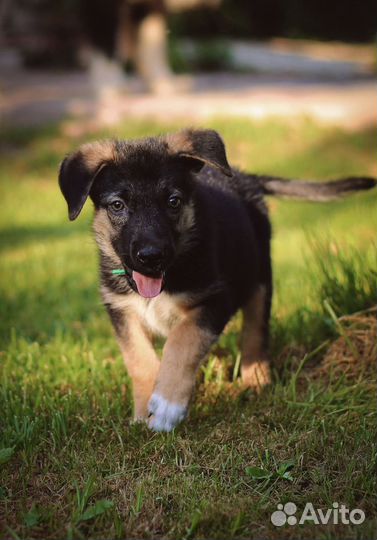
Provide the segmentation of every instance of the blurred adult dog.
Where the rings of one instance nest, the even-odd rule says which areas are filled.
[[[177,12],[199,8],[217,9],[221,0],[107,0],[79,0],[78,4],[85,44],[82,56],[86,60],[92,82],[97,90],[115,89],[124,82],[123,64],[131,63],[149,90],[158,93],[175,92],[187,89],[189,81],[184,79],[175,77],[169,63],[168,42],[168,13]]]
[[[272,289],[270,246],[271,228],[263,196],[280,195],[318,201],[326,201],[354,191],[371,188],[377,184],[374,178],[355,177],[326,183],[301,182],[246,174],[229,167],[223,142],[214,130],[189,130],[164,136],[131,141],[103,141],[85,144],[62,162],[59,178],[60,187],[68,205],[70,220],[76,219],[89,195],[95,206],[94,229],[100,252],[101,286],[102,297],[113,323],[129,374],[133,383],[135,419],[148,421],[151,428],[158,431],[170,431],[186,416],[196,377],[197,369],[231,317],[239,309],[243,309],[243,319],[241,371],[244,384],[257,390],[270,383],[271,378],[267,348]],[[152,334],[167,336],[161,363],[157,358],[151,339]],[[114,275],[113,270],[123,270],[126,275]]]

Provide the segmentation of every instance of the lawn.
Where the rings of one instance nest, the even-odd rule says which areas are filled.
[[[0,537],[54,539],[123,538],[257,538],[374,538],[377,530],[375,501],[376,379],[372,360],[376,357],[376,339],[377,257],[376,253],[377,191],[359,194],[338,202],[321,204],[269,200],[274,230],[273,252],[275,291],[272,326],[271,351],[275,366],[275,384],[258,397],[241,390],[238,384],[238,336],[241,317],[234,318],[198,376],[198,390],[188,420],[171,434],[153,434],[145,426],[130,424],[131,401],[129,383],[112,331],[98,293],[97,251],[90,232],[91,216],[90,203],[76,223],[68,223],[66,207],[57,185],[57,168],[62,157],[84,140],[110,135],[106,132],[73,135],[64,124],[34,130],[8,131],[0,134],[1,317],[0,328]],[[353,132],[321,127],[306,120],[289,125],[278,120],[260,123],[219,119],[206,123],[224,135],[230,162],[251,171],[319,180],[350,174],[377,175],[376,152],[376,129]],[[274,526],[269,518],[279,503],[294,502],[300,515],[307,502],[326,511],[335,502],[363,510],[366,518],[363,524],[305,524]],[[176,129],[177,125],[161,125],[133,120],[117,127],[111,134],[120,137],[134,137]]]

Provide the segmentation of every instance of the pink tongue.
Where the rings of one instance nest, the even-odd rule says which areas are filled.
[[[162,278],[153,278],[145,276],[135,271],[132,272],[132,277],[135,282],[137,286],[138,291],[140,295],[146,298],[152,298],[160,294],[162,286]]]

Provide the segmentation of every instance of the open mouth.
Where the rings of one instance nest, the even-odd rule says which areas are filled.
[[[164,281],[164,272],[157,276],[158,277],[147,276],[136,271],[124,268],[125,269],[115,269],[111,271],[113,275],[121,276],[125,276],[132,289],[139,293],[142,297],[147,298],[153,298],[159,295],[163,289]]]

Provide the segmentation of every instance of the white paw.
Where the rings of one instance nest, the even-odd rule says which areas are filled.
[[[152,416],[149,421],[149,427],[155,431],[164,431],[169,432],[185,418],[187,411],[187,407],[174,403],[170,402],[157,393],[153,393],[149,402],[148,409]]]

